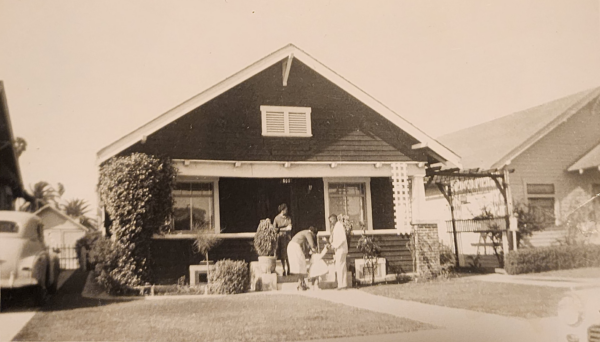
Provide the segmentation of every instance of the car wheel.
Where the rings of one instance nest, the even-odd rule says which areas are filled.
[[[48,290],[44,283],[44,285],[39,285],[33,288],[33,296],[34,306],[39,307],[43,306],[47,301],[48,299]]]
[[[48,286],[47,290],[48,294],[55,294],[57,291],[57,283],[56,279],[53,283]]]

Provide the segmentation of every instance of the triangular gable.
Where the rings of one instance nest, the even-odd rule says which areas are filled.
[[[260,60],[239,72],[170,110],[116,141],[100,150],[97,155],[97,160],[99,164],[145,138],[163,127],[248,79],[271,66],[286,59],[296,58],[309,67],[381,115],[420,142],[415,148],[426,148],[436,155],[447,161],[452,166],[461,166],[460,157],[420,130],[387,107],[297,47],[290,44]]]
[[[581,171],[592,168],[600,168],[600,144],[592,149],[579,159],[573,164],[568,168],[568,171]]]
[[[86,232],[88,232],[91,230],[87,227],[86,227],[69,216],[65,214],[59,210],[50,205],[46,205],[38,210],[34,213],[35,215],[40,216],[39,214],[45,211],[49,211],[68,221],[72,223],[78,228]]]
[[[592,101],[597,99],[600,94],[600,88],[594,88],[535,107],[445,135],[438,138],[440,142],[462,157],[463,166],[468,169],[476,168],[485,169],[498,169],[506,165],[534,144],[582,109],[586,105]]]

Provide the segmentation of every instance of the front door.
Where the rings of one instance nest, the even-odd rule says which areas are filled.
[[[322,178],[296,178],[291,181],[292,186],[291,188],[292,206],[291,211],[293,222],[293,233],[307,229],[311,226],[317,227],[321,231],[326,231],[326,222],[324,206],[324,186]]]

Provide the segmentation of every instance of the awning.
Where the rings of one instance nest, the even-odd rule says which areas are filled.
[[[568,168],[568,171],[579,171],[581,172],[586,169],[595,168],[600,168],[600,144],[599,144],[587,153]]]

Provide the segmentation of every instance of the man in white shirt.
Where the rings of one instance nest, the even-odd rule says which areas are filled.
[[[348,247],[345,230],[342,222],[338,221],[336,215],[334,214],[329,216],[330,227],[334,227],[331,232],[332,235],[330,239],[331,243],[331,247],[334,251],[334,257],[337,280],[337,286],[338,290],[347,288],[347,275],[346,258],[348,251]]]

